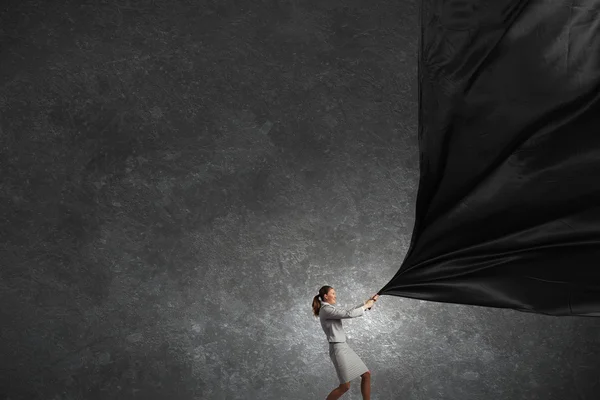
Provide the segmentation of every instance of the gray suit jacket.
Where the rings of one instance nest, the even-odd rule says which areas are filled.
[[[322,302],[320,312],[319,310],[320,323],[327,337],[328,342],[346,342],[346,336],[342,324],[342,319],[359,317],[364,315],[363,303],[349,310],[336,307],[328,303]]]

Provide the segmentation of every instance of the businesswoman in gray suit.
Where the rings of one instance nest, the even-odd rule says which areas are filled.
[[[346,342],[346,336],[342,324],[342,319],[359,317],[363,315],[366,310],[371,308],[379,296],[375,295],[363,304],[347,310],[335,306],[336,300],[336,290],[330,286],[324,286],[319,289],[319,294],[314,297],[312,302],[313,314],[319,317],[321,325],[329,343],[329,354],[341,384],[327,396],[326,400],[338,400],[350,387],[350,381],[361,375],[361,392],[364,400],[370,400],[370,372],[358,355],[352,350]]]

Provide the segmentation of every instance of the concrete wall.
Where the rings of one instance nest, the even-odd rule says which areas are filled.
[[[0,69],[1,226],[0,289],[0,399],[230,399],[323,399],[338,383],[319,322],[311,316],[310,302],[322,284],[335,286],[341,305],[356,305],[380,289],[396,272],[408,247],[413,224],[418,175],[416,103],[417,7],[415,1],[148,1],[47,1],[7,1],[1,12],[2,43]],[[600,392],[600,319],[542,317],[513,311],[433,303],[383,296],[367,316],[345,322],[350,344],[372,371],[373,399],[434,400],[438,399],[551,400],[597,399]],[[359,379],[343,398],[360,399]]]

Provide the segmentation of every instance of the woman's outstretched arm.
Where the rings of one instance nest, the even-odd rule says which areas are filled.
[[[356,308],[350,309],[344,309],[333,307],[323,307],[319,312],[323,314],[323,318],[328,319],[341,319],[354,318],[359,317],[363,315],[365,311],[364,309],[364,305],[361,305]]]

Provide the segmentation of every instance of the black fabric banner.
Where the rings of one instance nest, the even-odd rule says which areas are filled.
[[[419,66],[419,111],[420,177],[414,230],[409,250],[398,272],[378,293],[434,301],[507,308],[544,314],[600,316],[600,0],[561,1],[557,0],[422,0]]]

